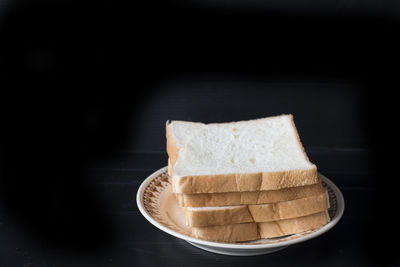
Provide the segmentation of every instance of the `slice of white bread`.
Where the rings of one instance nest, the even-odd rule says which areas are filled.
[[[226,123],[217,123],[207,124],[192,122],[174,121],[166,123],[167,150],[169,157],[169,173],[172,178],[173,192],[183,194],[274,190],[290,187],[309,185],[318,183],[317,167],[309,161],[300,140],[291,114],[278,116],[254,120]]]
[[[260,236],[257,224],[255,223],[245,223],[241,224],[235,224],[220,226],[198,227],[191,227],[191,233],[193,237],[210,241],[227,242],[235,242],[248,241],[260,239]]]
[[[254,222],[254,221],[250,213],[249,209],[245,204],[240,206],[234,206],[212,207],[200,207],[192,208],[194,207],[183,208],[186,221],[186,225],[193,227],[200,226],[198,227],[209,226],[224,225],[237,224],[241,223]]]
[[[235,242],[256,240],[262,238],[271,238],[294,234],[316,229],[321,227],[329,222],[329,216],[326,210],[321,212],[301,217],[271,222],[253,223],[235,224],[219,226],[199,227],[192,227],[191,230],[192,235],[196,238],[212,241],[223,242]]]
[[[258,223],[258,228],[261,238],[271,238],[283,236],[302,232],[319,228],[328,223],[330,219],[327,210],[323,212],[317,213],[302,217],[295,218],[277,221],[267,222]]]
[[[210,193],[188,194],[176,194],[176,198],[180,207],[201,207],[224,206],[244,205],[255,204],[265,204],[293,200],[313,196],[321,194],[324,190],[320,181],[319,183],[311,185],[286,188],[276,190],[241,192]]]
[[[252,222],[267,222],[299,217],[300,217],[324,211],[329,208],[329,198],[326,189],[318,195],[289,201],[268,204],[248,205],[217,207],[189,207],[183,208],[186,220],[186,224],[191,227],[199,227],[223,225]]]
[[[269,204],[253,205],[248,205],[249,210],[255,222],[268,222],[300,217],[321,212],[329,208],[329,198],[328,193],[325,189],[325,192],[321,194],[314,196],[288,201]]]

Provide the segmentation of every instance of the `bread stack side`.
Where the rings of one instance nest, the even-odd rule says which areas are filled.
[[[306,216],[295,218],[269,222],[255,223],[247,223],[218,226],[200,227],[192,227],[191,230],[194,237],[211,241],[232,242],[239,242],[256,240],[262,238],[274,238],[298,233],[319,228],[329,222],[329,216],[326,211]]]
[[[185,215],[187,225],[191,227],[192,235],[198,238],[215,241],[232,242],[246,241],[281,236],[314,229],[320,227],[328,222],[327,210],[329,206],[329,198],[319,179],[316,166],[310,162],[301,143],[291,115],[283,115],[256,120],[215,124],[207,124],[177,121],[167,122],[166,128],[168,160],[168,170],[172,183],[172,189]]]
[[[327,210],[329,206],[328,195],[325,189],[323,192],[318,195],[289,201],[271,203],[267,204],[247,205],[212,207],[184,207],[183,209],[186,219],[186,224],[191,227],[198,227],[224,225],[236,223],[259,222],[269,222],[300,217],[309,215]]]

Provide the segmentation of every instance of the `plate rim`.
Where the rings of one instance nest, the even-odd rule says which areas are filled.
[[[333,190],[337,200],[337,210],[335,216],[324,226],[312,233],[298,238],[276,243],[264,244],[237,244],[217,242],[202,240],[179,233],[167,227],[160,223],[149,214],[144,207],[143,196],[145,189],[152,180],[160,174],[166,171],[168,167],[166,166],[149,175],[141,184],[137,191],[136,198],[137,205],[142,215],[152,224],[161,230],[171,235],[184,240],[208,246],[231,249],[265,249],[291,245],[305,241],[316,237],[328,231],[337,224],[343,215],[345,206],[344,198],[340,190],[332,181],[322,174],[318,173],[323,181]]]

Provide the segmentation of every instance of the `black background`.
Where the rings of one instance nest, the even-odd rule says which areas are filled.
[[[277,265],[395,265],[400,263],[390,242],[396,237],[397,183],[396,170],[397,146],[397,114],[398,62],[399,5],[390,1],[332,1],[308,1],[306,6],[295,1],[145,1],[141,2],[3,1],[0,9],[1,147],[0,266],[152,266],[219,265],[223,266],[272,264]],[[333,180],[345,194],[346,208],[342,221],[328,233],[318,238],[271,255],[239,259],[203,252],[156,229],[139,214],[135,201],[136,189],[147,175],[167,164],[164,130],[165,121],[177,119],[207,122],[219,122],[258,118],[283,113],[292,113],[307,153],[319,170]]]

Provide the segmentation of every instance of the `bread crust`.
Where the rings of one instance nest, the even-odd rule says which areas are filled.
[[[202,207],[223,206],[244,205],[273,203],[298,199],[317,195],[323,193],[324,189],[320,181],[319,183],[311,185],[296,187],[285,188],[277,190],[258,191],[246,192],[236,192],[214,193],[184,194],[176,194],[176,196],[178,203],[181,207]]]
[[[329,207],[329,198],[326,190],[323,193],[315,196],[288,201],[268,204],[254,205],[248,205],[248,208],[255,222],[264,222],[284,220],[294,218],[301,217],[320,212],[327,210]]]
[[[197,175],[181,177],[179,180],[175,180],[171,169],[171,171],[175,193],[187,194],[204,193],[238,192],[249,191],[255,191],[276,190],[284,188],[310,185],[318,183],[317,168],[316,167],[306,170],[293,170],[277,172],[244,173],[221,174],[215,175]]]
[[[200,209],[192,208],[183,208],[188,226],[203,227],[208,226],[227,225],[236,223],[259,222],[266,222],[282,220],[304,216],[324,211],[329,208],[329,199],[326,189],[321,194],[314,196],[288,201],[266,204],[252,205],[230,206],[229,207]]]
[[[169,157],[168,160],[168,173],[172,178],[172,166],[174,166],[179,154],[179,149],[180,149],[177,145],[175,140],[172,136],[168,126],[169,126],[170,122],[168,121],[166,121],[166,141],[167,139],[166,145],[167,153]]]
[[[306,159],[311,165],[312,163],[309,159],[306,153],[303,145],[300,139],[300,138],[297,128],[295,124],[294,119],[292,114],[288,114],[289,117],[292,125],[295,132],[296,137],[297,141],[299,144]]]
[[[236,242],[256,240],[260,238],[259,232],[256,223],[246,223],[242,224],[234,224],[222,226],[200,227],[195,227],[191,228],[191,232],[194,237],[197,238],[211,241],[226,242]]]
[[[319,228],[328,223],[329,220],[325,211],[307,216],[278,221],[258,223],[258,227],[261,238],[271,238],[283,236],[302,232]]]
[[[169,157],[168,171],[171,178],[172,176],[173,192],[183,194],[209,193],[232,192],[257,191],[266,190],[276,190],[284,188],[302,186],[315,184],[319,182],[317,168],[314,164],[310,169],[293,170],[274,172],[239,173],[208,175],[199,175],[183,176],[178,179],[174,179],[173,168],[179,156],[179,148],[169,128],[170,121],[166,121],[167,152]],[[293,116],[289,116],[296,132],[297,139],[308,162],[309,160],[300,141],[298,133],[294,125]]]
[[[317,213],[311,215],[279,221],[256,223],[235,224],[220,226],[198,227],[192,227],[191,230],[192,235],[196,238],[212,241],[227,242],[234,242],[256,240],[260,238],[273,238],[302,232],[319,228],[328,223],[329,218],[326,211]]]
[[[194,211],[187,208],[183,208],[186,219],[187,225],[197,227],[207,226],[224,225],[234,224],[241,223],[253,222],[253,219],[247,206],[243,205],[241,206],[236,206],[224,209],[214,210],[198,210]]]

